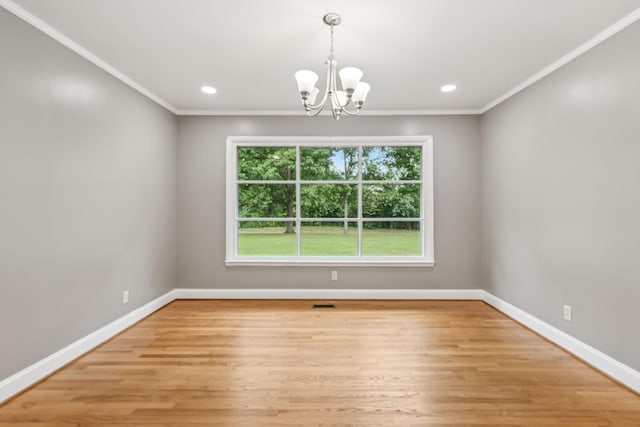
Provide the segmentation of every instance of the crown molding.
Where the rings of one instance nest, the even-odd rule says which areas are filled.
[[[295,110],[192,110],[187,109],[183,110],[177,110],[176,114],[182,116],[299,116],[304,117],[306,115],[303,109]],[[481,114],[481,109],[449,109],[447,110],[363,110],[358,114],[361,116],[418,116],[443,115],[477,115]],[[329,116],[332,114],[328,111],[324,111],[319,115],[324,116]]]
[[[116,78],[132,88],[173,113],[177,114],[176,108],[129,77],[125,74],[109,64],[105,61],[68,37],[52,27],[34,15],[10,0],[0,0],[0,6],[16,16],[39,30],[66,47]]]
[[[537,82],[575,59],[629,26],[640,19],[640,8],[638,8],[615,23],[591,39],[576,48],[514,87],[510,90],[489,103],[479,110],[479,114],[483,114],[498,105]]]
[[[304,111],[298,110],[204,110],[178,109],[74,41],[23,8],[10,0],[0,0],[0,6],[41,31],[134,89],[173,113],[182,116],[305,116]],[[478,109],[388,110],[361,111],[360,116],[396,116],[463,115],[481,115],[537,82],[601,43],[634,23],[640,19],[640,8],[633,11],[591,39],[533,75],[502,95]],[[320,114],[328,116],[329,112],[324,112]]]

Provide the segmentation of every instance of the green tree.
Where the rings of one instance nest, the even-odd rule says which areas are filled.
[[[291,147],[238,147],[238,180],[279,181],[292,181],[296,179],[296,149]],[[295,217],[295,197],[296,193],[295,184],[291,183],[281,184],[268,184],[241,184],[239,200],[241,217]],[[331,174],[331,167],[332,163],[327,153],[310,151],[301,157],[301,170],[313,177],[308,179],[324,179]],[[289,234],[294,233],[295,221],[286,221],[285,233]],[[275,225],[275,222],[267,225]]]
[[[295,180],[295,148],[281,147],[238,147],[238,180],[262,180],[266,181],[285,180]],[[240,213],[241,217],[294,217],[295,195],[295,184],[245,184],[240,186],[239,197]],[[293,233],[293,223],[288,220],[285,233]]]
[[[300,147],[300,170],[302,180],[318,181],[337,180],[346,184],[302,184],[300,201],[303,217],[318,218],[343,218],[343,232],[347,234],[349,227],[348,219],[357,216],[357,186],[348,183],[358,175],[358,147]],[[296,189],[293,183],[268,184],[268,181],[296,181],[296,149],[292,147],[263,147],[238,147],[238,180],[264,181],[259,183],[240,184],[239,189],[240,216],[246,218],[254,217],[275,218],[295,217]],[[377,146],[362,148],[363,180],[392,181],[420,180],[421,175],[421,146]],[[399,218],[420,217],[420,184],[364,184],[363,189],[363,216],[373,218]],[[295,233],[295,221],[286,221],[285,233]],[[378,227],[394,227],[392,223],[370,223]],[[282,223],[274,221],[262,225],[275,226]],[[243,226],[255,226],[254,223],[242,222]],[[406,227],[415,227],[414,223],[406,223]]]
[[[352,179],[357,177],[358,159],[358,147],[345,147],[345,148],[332,149],[332,154],[340,153],[343,161],[343,171],[344,179]],[[348,220],[349,214],[349,201],[353,191],[352,186],[345,185],[341,185],[343,212],[343,234],[348,234],[349,228],[349,224]]]
[[[421,147],[415,146],[376,146],[376,147],[363,147],[363,180],[391,180],[396,181],[419,180],[421,176]],[[372,184],[363,186],[363,216],[373,218],[407,218],[420,216],[420,184]],[[379,227],[392,228],[396,227],[415,228],[417,223],[403,223],[381,222],[379,223],[367,223],[368,227]]]

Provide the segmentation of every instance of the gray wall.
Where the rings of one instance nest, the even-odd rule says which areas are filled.
[[[640,344],[634,339],[640,319],[636,304],[640,299],[640,190],[640,142],[640,56],[634,54],[640,41],[640,23],[624,31],[483,116],[363,117],[336,122],[327,117],[176,117],[4,10],[0,10],[0,344],[5,351],[0,352],[0,378],[10,375],[173,288],[475,288],[481,284],[491,292],[639,370]],[[228,135],[434,135],[436,220],[435,268],[340,268],[340,281],[330,282],[329,268],[225,268],[225,140]],[[565,323],[562,318],[562,303],[574,306],[574,323]],[[122,290],[131,290],[131,304],[121,305]],[[176,190],[180,209],[176,218]]]
[[[482,117],[483,285],[487,290],[636,369],[640,369],[640,342],[638,338],[640,289],[640,137],[640,24],[636,23]],[[571,324],[562,319],[562,304],[572,305],[574,318]]]
[[[175,175],[177,118],[173,115],[6,11],[0,9],[0,379],[20,370],[173,288],[175,284]],[[126,288],[131,292],[129,305],[122,305],[122,292]]]
[[[373,117],[345,118],[338,122],[329,117],[308,118],[300,117],[179,117],[178,183],[178,287],[191,288],[432,288],[478,288],[480,275],[479,162],[479,116],[401,117]],[[228,135],[302,136],[433,135],[435,159],[435,250],[436,266],[432,268],[413,268],[351,267],[339,269],[339,281],[330,281],[330,267],[314,268],[304,267],[225,267],[225,142]]]

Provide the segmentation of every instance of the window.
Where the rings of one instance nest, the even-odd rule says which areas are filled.
[[[433,149],[431,136],[413,137],[229,137],[227,141],[227,258],[226,265],[418,265],[433,266]]]

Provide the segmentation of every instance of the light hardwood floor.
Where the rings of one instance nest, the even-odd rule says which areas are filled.
[[[311,309],[310,301],[175,301],[0,408],[0,426],[192,426],[535,426],[640,426],[640,398],[482,302],[474,301],[336,301],[336,309]]]

